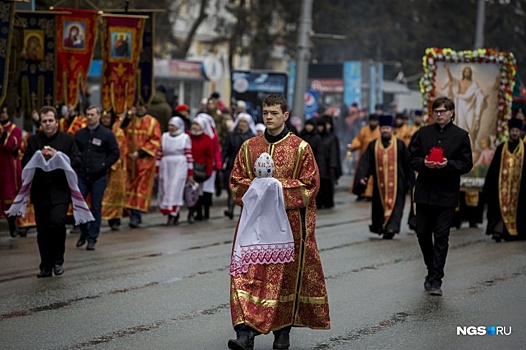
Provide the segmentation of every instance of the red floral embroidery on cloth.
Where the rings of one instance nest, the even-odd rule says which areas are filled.
[[[294,261],[294,242],[279,244],[258,244],[246,246],[242,246],[242,256],[234,256],[231,261],[230,270],[230,274],[234,275],[247,272],[250,265],[278,264],[282,264]]]

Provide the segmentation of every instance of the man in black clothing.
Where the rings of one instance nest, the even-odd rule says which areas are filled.
[[[233,219],[235,205],[234,200],[229,189],[229,182],[231,173],[234,165],[234,161],[237,154],[243,143],[250,138],[255,136],[253,130],[256,128],[251,128],[250,125],[252,121],[252,117],[247,113],[239,113],[236,118],[234,125],[234,130],[228,134],[222,146],[223,174],[222,178],[223,182],[223,186],[227,191],[227,208],[223,214],[231,219]]]
[[[94,250],[100,230],[102,207],[102,201],[108,180],[108,172],[110,168],[119,158],[120,154],[118,144],[112,131],[104,127],[100,124],[101,114],[99,107],[91,106],[86,111],[86,116],[88,124],[84,129],[79,130],[75,136],[77,146],[82,156],[82,164],[78,172],[78,180],[79,188],[84,198],[91,194],[91,211],[95,221],[86,223],[80,225],[81,235],[75,246],[79,247],[83,246],[88,241],[86,250]]]
[[[382,234],[384,239],[392,239],[394,235],[400,232],[400,228],[408,185],[408,181],[411,170],[409,165],[407,149],[403,141],[394,136],[393,117],[389,115],[381,115],[379,119],[381,137],[370,142],[366,150],[360,159],[356,172],[355,181],[352,192],[358,195],[365,191],[368,179],[374,181],[371,214],[372,224],[368,227],[372,233]]]
[[[436,122],[431,125],[424,126],[414,135],[409,148],[411,168],[418,172],[414,197],[417,219],[416,230],[419,243],[428,272],[425,282],[424,287],[431,295],[442,295],[441,287],[448,247],[449,234],[455,209],[457,205],[460,187],[460,176],[469,172],[473,166],[471,145],[468,132],[453,124],[454,112],[455,107],[453,101],[445,97],[439,97],[433,103],[432,107]],[[431,161],[428,157],[432,148],[439,147],[443,152],[442,161]]]
[[[64,271],[63,267],[64,259],[66,232],[66,220],[68,207],[71,201],[71,193],[64,170],[59,169],[47,172],[40,169],[36,169],[32,182],[30,194],[34,207],[37,230],[37,240],[41,258],[39,278],[52,276],[52,269],[55,275],[61,275]],[[47,146],[52,148],[53,152],[60,151],[69,156],[71,168],[77,168],[81,163],[81,156],[75,142],[75,138],[71,135],[58,131],[58,118],[56,109],[51,106],[44,106],[40,111],[40,120],[43,131],[28,138],[28,145],[22,161],[23,168],[27,165],[35,153]]]

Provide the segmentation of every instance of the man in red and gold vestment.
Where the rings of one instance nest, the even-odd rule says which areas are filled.
[[[156,155],[160,147],[161,131],[159,122],[152,116],[148,114],[146,106],[140,104],[131,108],[122,122],[121,127],[125,132],[127,137],[129,148],[127,169],[126,207],[131,211],[129,225],[132,228],[137,228],[141,222],[142,212],[148,212],[150,204],[154,182],[155,172]]]
[[[127,171],[126,166],[129,153],[128,141],[124,132],[120,127],[121,121],[118,117],[109,112],[103,112],[101,119],[101,124],[106,127],[111,129],[115,135],[119,147],[120,157],[118,161],[111,166],[108,180],[108,184],[105,190],[102,205],[102,219],[107,220],[111,230],[115,231],[119,228],[125,207],[127,175]]]
[[[289,117],[287,101],[280,95],[270,95],[263,102],[263,117],[266,127],[265,133],[245,141],[236,157],[229,183],[232,196],[237,204],[243,206],[243,196],[247,191],[255,177],[253,167],[258,156],[264,152],[268,153],[274,161],[274,177],[282,183],[284,203],[294,240],[294,261],[286,263],[251,264],[246,273],[241,273],[231,276],[230,299],[232,321],[237,338],[227,342],[230,349],[253,349],[255,335],[274,331],[273,349],[288,349],[290,345],[289,334],[292,326],[307,327],[314,329],[330,329],[330,322],[328,300],[323,271],[315,237],[316,211],[315,199],[319,188],[319,171],[312,150],[308,143],[290,133],[284,123]],[[236,230],[236,237],[244,233]]]
[[[402,113],[397,113],[395,116],[394,123],[394,127],[393,131],[395,136],[404,142],[405,146],[408,147],[410,143],[413,134],[411,128],[407,125],[406,121],[408,120],[408,116],[406,114]]]
[[[524,215],[526,204],[526,177],[524,173],[526,154],[524,142],[521,140],[522,120],[515,118],[508,120],[509,132],[509,140],[498,146],[496,150],[486,176],[483,191],[483,196],[487,201],[488,205],[487,216],[488,220],[486,234],[491,235],[494,241],[526,239],[526,219]]]
[[[22,130],[9,120],[9,116],[7,111],[7,107],[3,106],[0,112],[0,202],[0,217],[5,216],[4,211],[9,209],[21,186],[21,162],[18,153],[20,149],[22,141]],[[16,217],[12,216],[7,217],[11,237],[17,237],[17,232]]]

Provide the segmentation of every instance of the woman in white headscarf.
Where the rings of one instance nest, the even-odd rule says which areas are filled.
[[[159,153],[158,203],[161,213],[168,216],[167,225],[172,225],[178,223],[180,207],[183,205],[183,196],[186,183],[193,182],[193,168],[192,145],[190,136],[185,133],[184,121],[179,117],[172,117],[168,123],[168,132],[163,133],[161,140],[161,149]]]

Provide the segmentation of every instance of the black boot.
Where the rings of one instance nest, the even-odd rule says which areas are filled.
[[[234,350],[253,350],[254,348],[254,340],[256,333],[252,331],[238,331],[240,332],[236,332],[236,339],[230,339],[228,342],[228,348]]]
[[[19,238],[20,237],[26,237],[29,229],[29,227],[22,227],[20,228],[19,226],[18,231]]]
[[[196,204],[193,209],[194,209],[195,214],[194,216],[196,221],[202,221],[203,219],[202,211],[203,201],[203,196],[199,196],[199,198]]]
[[[285,349],[289,349],[290,345],[290,326],[289,326],[273,332],[274,336],[273,349],[283,350]]]
[[[203,218],[204,220],[208,220],[210,217],[210,207],[212,204],[212,193],[204,193],[203,196],[203,204],[204,214]]]
[[[230,218],[231,219],[233,219],[234,211],[234,202],[232,197],[229,192],[227,200],[227,210],[224,211],[224,215]]]
[[[194,224],[195,221],[193,208],[189,208],[189,210],[187,220],[189,224]]]
[[[17,237],[18,233],[18,231],[16,221],[16,217],[14,216],[8,216],[7,219],[9,227],[10,236],[14,238],[15,237]]]

